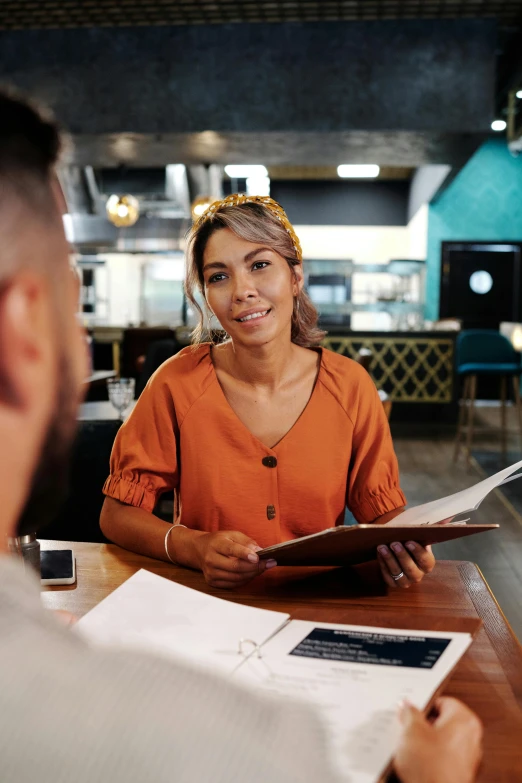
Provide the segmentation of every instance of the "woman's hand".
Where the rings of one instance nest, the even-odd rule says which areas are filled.
[[[261,549],[254,540],[239,531],[220,531],[199,536],[195,542],[199,568],[201,569],[208,584],[214,587],[229,589],[242,586],[260,574],[276,565],[275,560],[260,561],[257,552]]]
[[[474,780],[481,758],[482,725],[476,715],[462,703],[453,698],[445,697],[438,700],[435,705],[436,717],[431,721],[425,718],[422,713],[410,705],[403,705],[400,714],[403,731],[394,762],[395,771],[403,783],[470,783]]]
[[[421,581],[425,574],[432,571],[436,562],[430,546],[425,547],[413,541],[407,541],[404,546],[398,542],[392,543],[390,547],[382,545],[377,548],[377,557],[384,580],[390,588],[408,588],[413,584]]]

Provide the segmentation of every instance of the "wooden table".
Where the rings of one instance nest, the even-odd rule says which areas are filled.
[[[77,562],[77,586],[49,588],[42,594],[44,605],[52,609],[65,609],[81,617],[141,567],[195,589],[237,602],[290,613],[295,618],[320,621],[430,630],[471,630],[478,617],[483,624],[471,647],[457,667],[444,692],[462,699],[480,715],[485,727],[485,758],[477,779],[483,783],[502,783],[522,781],[522,650],[477,567],[470,562],[440,561],[433,573],[425,578],[422,583],[407,590],[389,591],[382,583],[373,564],[355,569],[326,569],[276,568],[237,591],[218,591],[206,585],[200,573],[130,553],[114,545],[42,541],[42,549],[73,548]]]

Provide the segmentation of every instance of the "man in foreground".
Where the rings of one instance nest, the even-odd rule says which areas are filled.
[[[92,649],[41,607],[38,581],[7,553],[7,538],[38,529],[53,511],[62,493],[82,381],[87,371],[84,339],[76,320],[77,284],[69,269],[68,247],[63,232],[58,188],[54,170],[61,143],[55,126],[21,101],[0,93],[0,674],[0,762],[2,783],[84,783],[141,783],[145,781],[279,783],[335,782],[322,726],[313,709],[247,691],[222,678],[144,654]],[[396,769],[404,783],[467,783],[473,779],[480,757],[481,724],[468,709],[453,699],[440,699],[437,719],[430,724],[412,707],[403,707],[404,735],[396,758]]]

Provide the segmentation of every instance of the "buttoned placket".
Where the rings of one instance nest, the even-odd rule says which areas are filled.
[[[263,468],[268,471],[269,491],[269,497],[270,501],[266,507],[266,516],[267,520],[276,524],[278,529],[278,540],[280,537],[280,519],[279,498],[278,475],[278,459],[274,452],[263,457],[261,461]]]

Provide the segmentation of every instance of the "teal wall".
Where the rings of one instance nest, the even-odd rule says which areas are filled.
[[[449,186],[429,207],[428,228],[426,295],[426,319],[433,320],[438,318],[440,280],[441,241],[492,240],[522,240],[522,155],[515,159],[508,151],[505,139],[493,139],[483,144]]]

